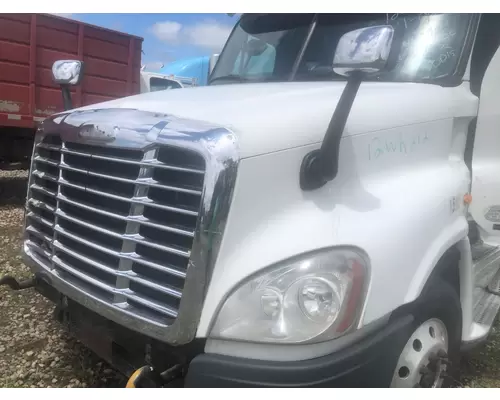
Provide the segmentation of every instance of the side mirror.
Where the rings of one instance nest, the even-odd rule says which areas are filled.
[[[249,55],[252,56],[258,56],[262,54],[267,48],[267,44],[263,40],[255,39],[251,39],[247,44],[247,50]]]
[[[379,72],[386,68],[394,34],[393,26],[376,26],[372,27],[363,28],[348,32],[341,37],[336,49],[333,62],[333,66],[335,73],[346,76],[350,76],[355,72],[359,72],[365,74],[371,74]]]
[[[69,86],[78,85],[83,77],[83,68],[84,64],[82,61],[74,60],[59,60],[54,62],[52,69],[52,75],[53,81],[61,86],[64,107],[66,111],[72,108],[71,96]]]
[[[83,65],[83,61],[71,60],[59,60],[55,61],[52,67],[52,74],[54,82],[61,85],[75,85],[79,84],[82,76]]]
[[[344,129],[359,87],[364,76],[382,71],[387,68],[387,63],[391,49],[394,33],[392,26],[372,26],[348,32],[341,37],[336,49],[333,62],[333,69],[336,74],[347,76],[347,83],[337,104],[324,137],[321,148],[308,153],[303,159],[300,172],[300,187],[305,191],[318,189],[337,176],[339,163],[339,148]]]

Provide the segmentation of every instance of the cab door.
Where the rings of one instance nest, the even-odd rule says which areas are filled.
[[[472,181],[471,186],[472,202],[469,207],[469,212],[476,223],[482,240],[489,244],[500,244],[500,50],[498,46],[496,51],[487,67],[482,81],[479,102],[478,117],[472,151]],[[476,38],[476,45],[480,45],[479,38]]]

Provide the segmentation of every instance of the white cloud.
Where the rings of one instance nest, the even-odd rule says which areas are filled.
[[[221,50],[225,43],[233,27],[218,23],[214,21],[205,21],[185,28],[185,32],[190,43],[197,46],[207,48],[216,52]]]
[[[205,21],[189,25],[183,25],[174,21],[165,21],[156,23],[152,26],[151,31],[157,38],[165,42],[179,44],[183,43],[205,48],[216,52],[221,50],[229,35],[233,27],[210,20]]]
[[[166,42],[177,42],[179,38],[179,34],[183,26],[179,23],[174,21],[166,21],[162,22],[158,22],[153,25],[150,31],[159,39]]]

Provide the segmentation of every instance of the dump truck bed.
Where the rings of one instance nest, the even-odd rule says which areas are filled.
[[[34,128],[37,122],[54,113],[63,110],[62,94],[60,88],[52,82],[51,69],[53,62],[60,59],[75,59],[85,61],[84,76],[81,84],[72,88],[72,99],[75,107],[91,104],[140,93],[140,77],[142,38],[47,14],[0,14],[0,126]]]

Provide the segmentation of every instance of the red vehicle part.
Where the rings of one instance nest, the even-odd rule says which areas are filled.
[[[82,84],[72,88],[72,98],[74,108],[140,93],[140,78],[142,38],[47,14],[0,14],[0,127],[35,128],[37,122],[52,114],[63,110],[61,89],[52,82],[51,69],[53,62],[60,59],[69,59],[82,60],[85,64]]]

